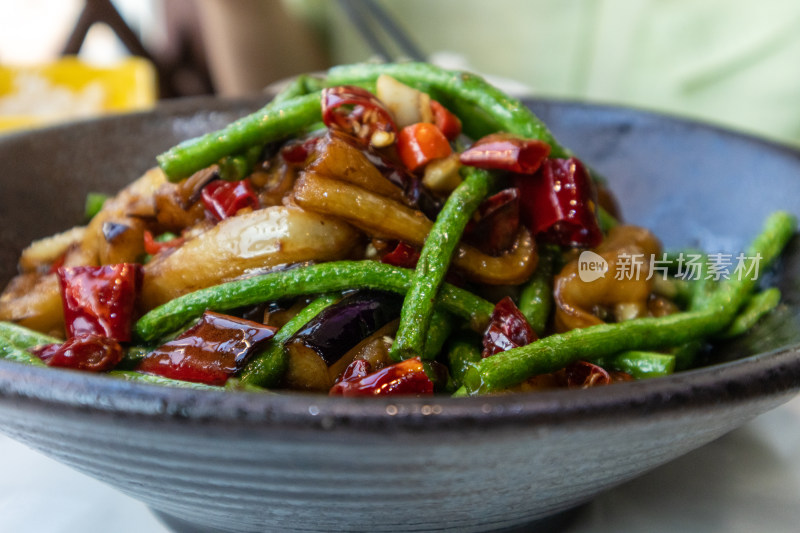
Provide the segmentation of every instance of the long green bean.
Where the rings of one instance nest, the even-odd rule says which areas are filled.
[[[462,387],[464,377],[469,369],[480,362],[482,358],[479,340],[458,338],[450,343],[447,349],[447,362],[451,378],[457,387]]]
[[[540,140],[551,146],[551,156],[556,157],[569,157],[569,152],[557,142],[544,123],[540,120],[520,101],[507,95],[475,74],[443,69],[427,63],[410,62],[381,64],[366,63],[334,67],[328,71],[326,81],[328,85],[373,83],[380,74],[386,74],[404,83],[428,92],[459,115],[463,123],[465,132],[475,138],[497,131],[505,131],[525,137]]]
[[[243,179],[251,173],[263,150],[264,145],[256,145],[247,149],[242,153],[223,157],[218,163],[219,167],[218,173],[220,178],[226,181],[238,181]]]
[[[727,329],[722,334],[724,338],[729,338],[741,335],[745,333],[750,329],[765,315],[774,309],[779,304],[781,297],[781,293],[779,289],[773,287],[753,295]]]
[[[268,105],[274,106],[296,97],[318,92],[322,87],[312,87],[315,83],[312,77],[306,74],[302,74],[297,76],[286,85],[275,95]]]
[[[436,295],[446,276],[454,251],[470,218],[490,189],[493,180],[489,172],[471,167],[464,167],[464,181],[451,193],[427,236],[402,307],[399,328],[390,353],[393,359],[400,360],[422,355],[433,309]]]
[[[128,370],[112,370],[107,375],[128,381],[165,386],[203,390],[223,390],[223,387],[209,385],[200,383],[178,380],[156,375],[140,373],[140,372]]]
[[[404,294],[408,289],[413,271],[371,261],[339,261],[300,267],[229,282],[190,293],[172,300],[154,309],[142,317],[135,325],[136,334],[145,341],[155,340],[177,329],[194,317],[200,316],[207,309],[221,311],[285,297],[315,294],[361,288],[370,288],[386,290]],[[438,303],[452,313],[469,321],[474,330],[480,330],[487,324],[493,308],[491,303],[467,291],[445,283],[437,296]]]
[[[744,276],[723,281],[713,295],[707,308],[699,311],[689,311],[658,318],[642,318],[615,324],[604,324],[550,336],[525,346],[497,354],[487,358],[468,370],[464,378],[464,389],[458,395],[484,393],[501,390],[517,384],[534,375],[555,371],[576,360],[608,356],[628,350],[650,350],[687,343],[719,332],[731,322],[745,299],[758,281],[750,277]],[[796,219],[786,212],[778,212],[769,217],[761,234],[756,237],[747,253],[747,257],[761,257],[762,268],[775,260],[795,230]]]
[[[544,124],[519,100],[511,98],[478,76],[469,73],[445,70],[425,63],[399,63],[382,65],[364,64],[337,67],[328,71],[327,85],[363,82],[373,82],[381,73],[385,73],[413,86],[426,88],[456,109],[464,122],[465,130],[475,137],[500,130],[543,141],[551,146],[551,156],[566,157],[570,153],[558,143]],[[177,181],[227,156],[240,153],[252,146],[278,140],[318,122],[321,118],[320,93],[298,94],[311,88],[311,84],[298,81],[287,90],[285,97],[281,95],[258,111],[234,122],[218,131],[185,141],[158,156],[159,165],[171,181]]]
[[[185,141],[157,156],[157,162],[170,181],[178,181],[189,176],[198,170],[205,168],[226,156],[243,152],[253,146],[260,145],[285,138],[321,120],[321,106],[320,93],[313,93],[288,99],[275,105],[268,104],[258,111],[231,123],[222,129],[202,136]]]
[[[64,342],[54,337],[41,333],[11,322],[3,321],[0,324],[0,335],[16,346],[25,349],[35,346],[59,343]]]
[[[442,349],[453,329],[454,317],[448,312],[440,308],[434,308],[423,352],[420,357],[426,361],[431,361],[435,359]]]
[[[523,286],[519,300],[519,308],[537,335],[541,338],[544,334],[553,304],[552,288],[556,256],[556,251],[542,246],[539,250],[539,260],[535,271],[530,280]]]
[[[25,348],[16,344],[9,338],[2,334],[0,334],[0,359],[3,359],[17,362],[37,366],[44,366],[45,364],[37,357],[28,352]]]
[[[614,370],[627,373],[637,379],[641,379],[666,376],[674,372],[676,361],[675,355],[656,352],[637,350],[629,350],[610,356],[593,359],[592,362],[608,370]]]
[[[255,145],[238,154],[227,155],[219,161],[219,174],[222,179],[228,181],[239,181],[251,173],[254,165],[263,149],[264,145]],[[314,83],[309,75],[304,74],[296,77],[273,97],[274,98],[259,111],[263,113],[291,99],[319,91],[321,87],[311,88]]]
[[[709,344],[704,339],[698,338],[674,347],[669,350],[670,354],[674,356],[675,360],[675,371],[680,371],[689,369],[697,364],[698,357]]]

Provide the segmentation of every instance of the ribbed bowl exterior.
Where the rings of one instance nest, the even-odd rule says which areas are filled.
[[[710,441],[785,400],[786,396],[775,396],[739,405],[709,409],[688,409],[676,415],[621,417],[615,422],[586,420],[531,422],[514,427],[436,427],[435,415],[407,414],[411,417],[431,416],[430,427],[394,430],[381,424],[370,430],[355,430],[328,417],[307,428],[281,428],[268,423],[210,423],[165,416],[145,417],[80,409],[31,409],[25,406],[0,406],[0,425],[11,436],[148,504],[154,509],[209,531],[253,532],[278,531],[488,531],[525,524],[579,504],[608,488]]]

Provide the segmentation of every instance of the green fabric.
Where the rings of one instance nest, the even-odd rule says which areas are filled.
[[[538,0],[382,0],[384,4],[423,50],[453,67],[453,57],[463,58],[462,65],[482,74],[516,80],[529,87],[534,94],[630,105],[692,117],[800,145],[800,1],[784,0]],[[355,31],[350,30],[337,2],[292,0],[327,11],[330,28],[340,28],[329,32],[334,63],[351,63],[369,58],[371,53]]]

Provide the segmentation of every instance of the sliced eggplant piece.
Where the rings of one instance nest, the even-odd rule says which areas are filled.
[[[291,387],[308,390],[327,391],[333,384],[336,371],[330,371],[329,366],[344,369],[349,362],[337,364],[353,348],[385,326],[399,317],[402,300],[402,296],[392,293],[370,290],[363,290],[348,294],[338,302],[324,310],[293,336],[287,340],[284,345],[289,355],[289,366],[285,380]]]
[[[378,370],[393,362],[390,357],[389,353],[399,325],[399,318],[389,322],[352,348],[335,363],[328,367],[328,372],[334,383],[342,374],[350,363],[357,359],[367,361],[373,370]]]
[[[352,249],[360,243],[358,232],[343,222],[293,207],[273,206],[225,219],[207,231],[190,240],[169,255],[155,258],[146,265],[141,300],[142,310],[148,310],[183,294],[231,280],[243,275],[307,261],[332,261],[350,256]]]

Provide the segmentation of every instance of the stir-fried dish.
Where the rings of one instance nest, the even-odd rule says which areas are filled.
[[[701,364],[706,346],[713,340],[742,333],[779,302],[778,290],[759,286],[758,277],[779,254],[796,227],[792,215],[775,213],[749,249],[737,255],[663,251],[656,234],[625,222],[605,181],[555,139],[529,109],[472,74],[443,70],[425,63],[338,66],[321,77],[300,76],[264,108],[217,131],[185,142],[157,157],[158,165],[111,198],[89,195],[90,222],[33,243],[20,254],[19,273],[0,296],[0,357],[26,363],[106,373],[126,379],[182,386],[311,391],[347,396],[442,393],[464,395],[600,385],[664,375]]]

